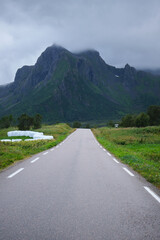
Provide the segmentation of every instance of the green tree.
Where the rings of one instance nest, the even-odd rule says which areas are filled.
[[[136,127],[145,127],[149,125],[149,118],[148,114],[144,113],[140,113],[136,118],[135,123]]]
[[[73,128],[80,128],[81,127],[81,123],[77,121],[73,123]]]
[[[10,116],[5,116],[0,119],[0,128],[9,128],[10,127],[13,120],[13,119],[12,115],[8,115]]]
[[[131,127],[135,126],[135,116],[131,114],[128,114],[122,118],[121,121],[120,125],[123,127]]]
[[[90,124],[86,124],[85,128],[89,128],[88,129],[90,128]]]
[[[34,117],[33,122],[33,128],[36,129],[41,128],[41,126],[42,116],[40,114],[36,114]]]
[[[151,126],[156,125],[160,125],[160,106],[153,105],[149,107],[147,111],[148,116],[149,114],[150,120],[150,124]]]
[[[19,130],[29,130],[30,128],[33,124],[33,118],[29,116],[26,114],[22,114],[18,119],[18,126]]]

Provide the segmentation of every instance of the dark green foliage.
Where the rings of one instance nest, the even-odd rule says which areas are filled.
[[[151,125],[151,126],[155,125],[156,126],[160,125],[160,106],[153,105],[155,106],[150,106],[147,111],[147,113],[140,113],[140,114],[136,116],[137,115],[128,114],[121,119],[121,121],[120,126],[125,127],[145,127]]]
[[[3,128],[9,128],[10,127],[13,120],[13,119],[12,115],[8,115],[10,116],[5,116],[0,119],[0,126],[1,130]]]
[[[127,114],[127,115],[123,117],[121,121],[120,126],[125,127],[131,127],[135,126],[135,115],[129,114]]]
[[[144,113],[140,113],[140,114],[136,116],[137,115],[128,114],[122,118],[120,125],[122,127],[144,127],[149,126],[149,119],[150,119],[148,115],[149,114]]]
[[[73,123],[73,128],[80,128],[81,127],[81,123],[77,121]]]
[[[86,124],[85,128],[89,129],[90,128],[90,124]]]
[[[136,117],[135,122],[135,126],[138,127],[145,127],[149,125],[149,116],[145,113],[141,113]]]
[[[29,130],[30,128],[33,124],[34,119],[26,114],[22,114],[18,119],[18,126],[19,130]]]
[[[42,116],[40,114],[36,114],[34,117],[33,122],[33,128],[36,129],[41,128],[41,126]]]
[[[22,114],[18,119],[18,126],[19,130],[29,130],[32,126],[35,129],[41,128],[41,126],[42,116],[39,114],[37,114],[33,117],[29,116],[26,114]]]
[[[153,105],[149,107],[147,111],[148,116],[149,114],[150,120],[150,125],[152,126],[156,125],[160,125],[160,106],[157,106]]]

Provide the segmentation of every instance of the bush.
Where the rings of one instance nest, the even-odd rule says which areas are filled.
[[[8,116],[5,116],[0,119],[0,126],[1,130],[3,128],[9,128],[10,127],[13,120],[13,119],[12,115]]]
[[[36,129],[41,128],[41,126],[42,116],[40,114],[36,114],[34,117],[33,122],[33,128]]]
[[[140,113],[137,117],[136,115],[128,114],[121,119],[121,121],[120,126],[125,127],[145,127],[150,125],[151,126],[156,126],[160,125],[160,106],[153,105],[148,108],[147,113]]]
[[[135,126],[135,119],[136,117],[135,116],[131,114],[128,114],[122,118],[120,125],[123,127],[131,127]]]
[[[18,123],[19,121],[18,126],[19,130],[29,130],[30,128],[33,124],[33,118],[29,116],[26,114],[22,114],[18,119]]]
[[[76,122],[73,123],[73,128],[80,128],[81,127],[81,123],[76,121]]]
[[[136,118],[135,123],[136,127],[145,127],[149,125],[149,119],[150,119],[148,115],[149,114],[144,113],[140,113]]]
[[[150,120],[150,124],[151,126],[156,125],[160,125],[160,106],[152,105],[154,106],[150,106],[147,111],[148,116],[149,114]]]

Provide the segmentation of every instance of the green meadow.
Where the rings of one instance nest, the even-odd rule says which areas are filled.
[[[68,135],[72,133],[74,130],[66,124],[61,124],[42,126],[42,128],[35,131],[43,132],[46,135],[51,135],[55,138],[52,140],[41,140],[31,141],[11,142],[0,142],[0,168],[1,170],[17,161],[30,157],[35,154],[48,149],[55,146],[65,139]],[[11,127],[13,128],[5,129],[0,129],[0,139],[11,139],[7,137],[7,132],[10,131],[16,130],[18,129]],[[20,138],[23,140],[27,139],[25,138],[27,137],[14,137],[14,139],[16,138]]]
[[[156,127],[134,128],[110,128],[104,127],[102,128],[92,129],[94,134],[101,145],[102,145],[123,163],[127,164],[133,169],[139,173],[150,182],[159,188],[160,188],[160,126]]]

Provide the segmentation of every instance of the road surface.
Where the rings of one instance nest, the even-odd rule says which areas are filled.
[[[0,173],[0,240],[153,240],[160,240],[160,198],[154,188],[137,174],[114,158],[111,154],[98,144],[91,131],[86,129],[79,129],[72,134],[62,143],[51,149],[36,155],[31,158],[21,162]]]

